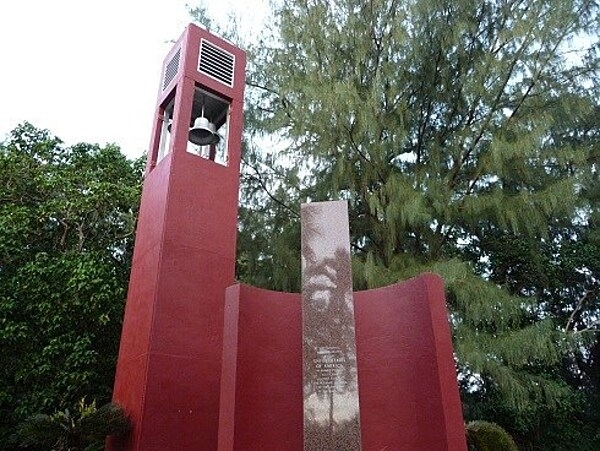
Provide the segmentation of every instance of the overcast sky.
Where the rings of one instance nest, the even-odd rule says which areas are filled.
[[[117,143],[132,158],[140,155],[147,149],[163,59],[172,44],[168,42],[177,38],[190,20],[185,4],[196,5],[193,0],[0,0],[0,141],[19,123],[26,120],[38,127],[48,129],[68,144],[79,142]],[[232,7],[242,8],[244,21],[257,21],[266,1],[206,0],[211,15],[223,20]]]

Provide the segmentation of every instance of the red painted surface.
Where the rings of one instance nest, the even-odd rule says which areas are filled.
[[[245,73],[246,57],[243,51],[224,40],[194,25],[190,24],[164,59],[165,65],[177,51],[181,51],[180,69],[166,89],[162,90],[162,83],[159,88],[157,105],[152,130],[149,153],[147,163],[147,172],[151,171],[157,164],[157,160],[161,125],[165,106],[171,98],[176,98],[173,120],[171,150],[185,150],[188,134],[190,113],[192,108],[190,101],[193,95],[194,84],[199,85],[205,90],[231,101],[231,117],[229,139],[229,145],[234,147],[233,153],[230,148],[229,166],[238,170],[240,158],[239,148],[241,144],[243,97],[245,84]],[[197,71],[200,42],[202,38],[206,39],[235,56],[234,75],[234,82],[232,87],[223,84]]]
[[[432,274],[425,274],[409,281],[378,289],[355,293],[355,307],[363,449],[367,451],[381,449],[416,451],[466,451],[466,444],[462,414],[452,350],[451,336],[447,316],[442,279]]]
[[[242,51],[191,24],[174,47],[183,49],[179,73],[170,85],[159,97],[141,203],[131,276],[119,355],[113,400],[124,407],[133,422],[133,431],[125,441],[108,440],[108,449],[145,451],[160,450],[215,450],[217,439],[225,289],[234,282],[236,233],[245,55]],[[217,93],[231,102],[227,167],[186,152],[188,126],[195,84]],[[232,89],[197,72],[198,48],[202,36],[236,55],[236,83]],[[164,100],[175,97],[170,153],[157,164],[158,143]]]
[[[378,289],[354,293],[359,384],[362,445],[363,451],[466,451],[464,428],[442,282],[438,276],[427,274],[406,282]],[[302,369],[301,302],[300,295],[274,292],[237,284],[228,290],[225,319],[225,344],[223,365],[219,451],[302,450]]]
[[[219,450],[301,450],[303,445],[302,346],[302,322],[300,295],[265,290],[245,285],[236,285],[228,289],[225,313],[225,333],[219,439]]]

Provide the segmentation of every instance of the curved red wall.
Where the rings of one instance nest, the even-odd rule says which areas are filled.
[[[362,445],[363,451],[467,451],[442,280],[433,274],[426,274],[403,283],[354,294]],[[272,450],[299,451],[303,449],[302,434],[302,320],[300,295],[264,290],[244,285],[236,285],[227,289],[224,328],[224,345],[219,434],[219,450]]]

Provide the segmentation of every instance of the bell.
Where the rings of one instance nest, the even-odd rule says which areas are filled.
[[[206,118],[202,116],[195,119],[194,124],[189,131],[189,141],[200,146],[204,146],[218,143],[220,139],[219,135],[216,133],[214,124]]]

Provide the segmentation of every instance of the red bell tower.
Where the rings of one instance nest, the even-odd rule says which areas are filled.
[[[133,422],[133,429],[126,440],[109,440],[107,449],[144,451],[161,450],[216,450],[217,444],[225,288],[234,284],[236,233],[243,96],[245,80],[245,53],[231,44],[194,25],[189,25],[165,59],[159,92],[143,191],[114,391],[114,401],[124,407]]]

